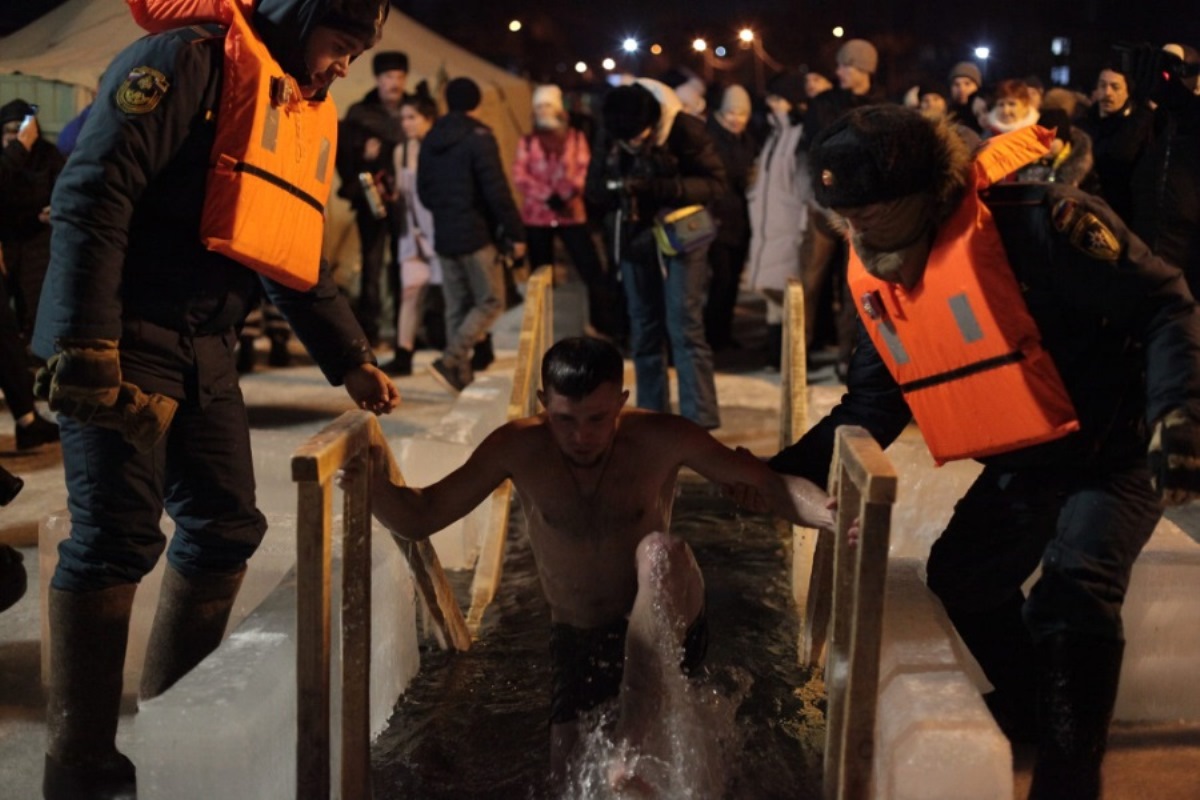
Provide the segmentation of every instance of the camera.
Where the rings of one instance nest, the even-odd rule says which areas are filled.
[[[1190,64],[1174,54],[1146,43],[1131,43],[1123,42],[1112,45],[1112,67],[1134,83],[1130,90],[1135,96],[1157,102],[1162,101],[1171,87],[1181,88],[1184,80],[1200,75],[1200,64]]]

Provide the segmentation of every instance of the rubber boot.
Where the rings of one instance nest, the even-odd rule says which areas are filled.
[[[142,700],[152,699],[163,693],[220,645],[236,597],[245,574],[245,567],[232,575],[186,576],[169,566],[165,571],[157,609],[149,638],[139,694]]]
[[[16,604],[26,593],[28,580],[26,571],[23,564],[23,556],[21,552],[5,544],[0,544],[0,611],[4,611]]]
[[[1107,743],[1108,730],[1116,700],[1124,643],[1080,634],[1059,633],[1039,644],[1037,648],[1040,673],[1038,681],[1038,752],[1029,800],[1096,800],[1101,795],[1101,767]]]
[[[115,741],[122,693],[122,678],[130,618],[136,584],[123,584],[105,589],[78,593],[49,588],[50,668],[47,711],[48,740],[42,793],[46,800],[125,800],[136,797],[136,777],[134,765],[116,749]]]
[[[399,376],[408,376],[412,374],[412,370],[413,351],[398,346],[395,350],[393,359],[381,367],[385,374],[396,377]]]

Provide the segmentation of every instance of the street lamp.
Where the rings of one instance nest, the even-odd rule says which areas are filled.
[[[622,49],[627,53],[632,54],[637,52],[639,45],[638,41],[632,37],[626,37],[622,43]]]
[[[988,60],[990,56],[990,48],[986,46],[978,46],[974,48],[974,55],[981,63],[982,69],[980,70],[985,81],[987,79],[988,65]]]
[[[508,23],[508,29],[513,33],[519,32],[522,28],[522,23],[518,20],[514,19]]]
[[[755,41],[755,33],[749,28],[744,28],[739,31],[738,37],[743,47],[747,47]]]
[[[705,39],[701,38],[696,38],[692,43],[692,47],[695,52],[702,53],[707,50],[707,43]]]
[[[611,71],[615,68],[616,64],[614,59],[610,57],[606,57],[601,64],[603,68],[607,71]]]
[[[587,72],[587,64],[582,61],[578,61],[574,66],[575,71],[580,74],[583,74]]]
[[[845,32],[844,28],[841,26],[835,26],[832,30],[832,35],[836,38],[841,38],[844,36]]]

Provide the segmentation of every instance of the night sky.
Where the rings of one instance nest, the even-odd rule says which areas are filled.
[[[882,54],[879,81],[895,92],[920,80],[941,80],[952,63],[970,57],[975,46],[988,45],[992,54],[986,66],[987,80],[1033,73],[1048,79],[1052,66],[1070,65],[1072,83],[1089,86],[1114,40],[1178,41],[1200,47],[1200,0],[875,0],[742,0],[524,0],[504,3],[493,0],[395,0],[393,6],[425,25],[514,72],[569,85],[577,79],[573,66],[579,60],[595,67],[604,56],[614,56],[620,68],[653,76],[676,64],[701,72],[701,60],[690,51],[690,43],[697,35],[728,47],[734,69],[713,74],[750,83],[755,75],[751,52],[737,50],[736,31],[746,24],[756,30],[768,58],[789,66],[804,64],[830,72],[839,42],[832,34],[833,26],[843,26],[847,36],[872,39]],[[0,0],[0,34],[8,33],[59,4],[62,0]],[[623,56],[619,44],[625,36],[637,36],[643,48],[638,57]],[[1052,55],[1050,42],[1056,37],[1070,38],[1071,55]],[[511,19],[522,20],[522,30],[514,34],[506,27]],[[662,56],[646,52],[652,42],[663,46]]]

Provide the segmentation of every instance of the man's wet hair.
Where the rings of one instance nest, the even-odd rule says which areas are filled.
[[[570,337],[557,342],[544,354],[541,371],[541,380],[543,391],[552,391],[559,395],[575,399],[584,398],[605,383],[624,384],[624,361],[619,351],[610,343],[599,339],[587,337]]]

